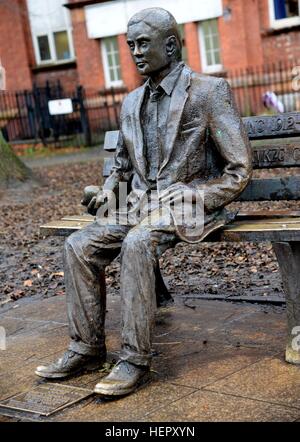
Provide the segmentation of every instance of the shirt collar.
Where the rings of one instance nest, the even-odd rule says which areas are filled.
[[[176,84],[182,69],[184,65],[184,62],[180,62],[161,82],[155,89],[152,84],[150,77],[146,83],[146,87],[148,87],[151,92],[160,88],[162,88],[165,93],[170,96],[171,96]]]

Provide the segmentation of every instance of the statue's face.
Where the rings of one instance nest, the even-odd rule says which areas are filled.
[[[139,23],[132,25],[128,28],[127,41],[133,59],[140,74],[149,76],[153,73],[159,72],[168,66],[170,62],[170,59],[167,54],[166,42],[166,38],[163,37],[160,31],[152,28],[143,22],[139,22]]]

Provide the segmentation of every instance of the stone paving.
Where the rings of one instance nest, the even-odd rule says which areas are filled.
[[[81,402],[47,417],[0,408],[0,422],[41,420],[45,421],[107,421],[111,422],[130,421],[162,422],[211,421],[296,421],[300,419],[300,368],[284,363],[285,332],[285,312],[284,308],[248,304],[197,300],[190,299],[186,301],[178,297],[173,306],[158,311],[153,346],[155,353],[152,370],[152,381],[133,395],[114,401],[103,400],[93,395]],[[0,326],[5,328],[7,336],[7,349],[0,351],[0,401],[19,393],[28,391],[44,382],[34,375],[35,366],[49,362],[60,355],[67,346],[68,340],[65,307],[65,298],[62,296],[48,299],[25,299],[0,309]],[[116,360],[120,342],[120,300],[118,296],[110,296],[108,300],[107,329],[107,342],[110,362]],[[95,372],[61,382],[61,384],[91,389],[105,373]]]

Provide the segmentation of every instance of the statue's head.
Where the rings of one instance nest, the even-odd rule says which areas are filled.
[[[169,66],[172,62],[181,60],[182,43],[177,23],[171,13],[161,8],[150,8],[141,11],[133,16],[128,23],[128,28],[127,41],[134,61],[140,74],[143,75],[150,75],[161,71]]]

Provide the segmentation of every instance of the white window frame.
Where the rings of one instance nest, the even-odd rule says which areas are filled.
[[[75,54],[73,41],[72,34],[72,29],[63,27],[64,28],[59,28],[55,29],[50,32],[46,32],[39,34],[33,35],[33,42],[36,59],[38,65],[58,64],[62,64],[71,62],[75,60]],[[67,32],[70,51],[70,58],[62,60],[58,60],[56,56],[56,52],[54,34],[58,32]],[[38,38],[43,36],[47,36],[48,37],[50,53],[50,59],[46,60],[41,60],[40,51],[39,49]]]
[[[105,43],[105,39],[101,39],[101,50],[103,65],[104,70],[105,82],[107,88],[113,88],[122,87],[124,84],[122,79],[113,81],[114,80],[111,80],[109,64],[108,60],[108,56]],[[115,36],[111,36],[113,37],[108,37],[108,39],[113,38],[118,38]],[[120,62],[120,71],[121,69],[121,60]],[[120,58],[120,52],[119,54],[119,60]],[[117,44],[118,44],[118,40],[117,39]],[[119,46],[118,46],[118,50],[119,50]],[[121,74],[122,76],[122,71]]]
[[[300,15],[296,17],[290,17],[283,19],[276,19],[275,16],[275,9],[274,0],[269,0],[269,7],[270,25],[272,29],[279,29],[296,26],[300,25]],[[299,15],[300,13],[300,0],[298,0],[299,6]]]
[[[203,22],[199,22],[198,25],[198,32],[200,48],[201,61],[202,65],[202,69],[204,73],[217,73],[223,71],[223,65],[221,62],[220,64],[208,65],[206,53],[205,37],[204,32],[203,26]],[[221,57],[221,46],[220,49],[220,59]],[[219,41],[220,39],[220,33],[219,35]]]

